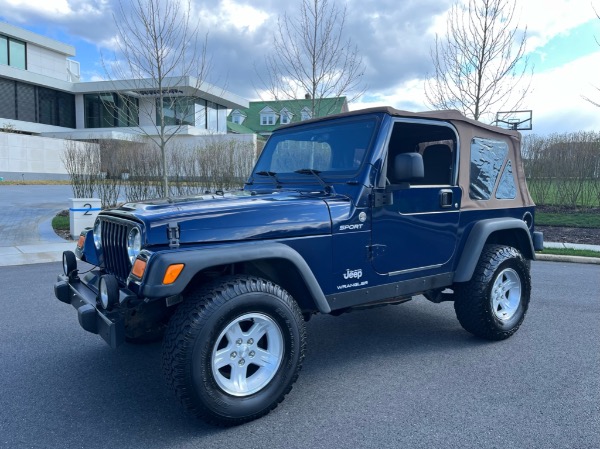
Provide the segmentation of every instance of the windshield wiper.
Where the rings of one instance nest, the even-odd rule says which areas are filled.
[[[281,188],[281,183],[277,177],[277,173],[270,171],[260,171],[255,173],[257,175],[263,176],[267,176],[274,181],[277,189]]]
[[[310,174],[314,176],[319,182],[323,187],[325,192],[327,193],[334,194],[336,193],[332,185],[327,184],[320,175],[321,171],[313,169],[307,168],[301,168],[303,169],[296,170],[295,173],[302,174]]]

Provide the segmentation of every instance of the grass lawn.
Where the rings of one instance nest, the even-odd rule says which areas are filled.
[[[538,252],[538,254],[546,254],[559,255],[572,256],[591,257],[600,258],[600,252],[593,251],[587,250],[581,250],[565,248],[546,248],[542,251]]]
[[[584,213],[578,212],[552,213],[536,211],[535,220],[536,225],[543,226],[583,227],[588,228],[600,228],[600,213]]]
[[[27,180],[23,181],[15,180],[4,180],[0,182],[0,186],[5,185],[71,185],[71,182],[67,180]]]
[[[63,215],[59,214],[54,217],[52,221],[52,225],[53,229],[58,230],[67,230],[67,232],[70,228],[70,218],[68,214],[67,215]]]

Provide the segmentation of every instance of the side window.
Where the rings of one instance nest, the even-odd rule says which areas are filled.
[[[496,199],[512,199],[516,198],[516,185],[514,179],[511,161],[509,160],[505,167],[498,186],[496,193]]]
[[[392,184],[398,183],[394,171],[394,162],[397,155],[404,153],[420,153],[423,159],[424,177],[411,180],[410,185],[452,185],[456,170],[456,147],[457,139],[454,130],[447,125],[415,123],[399,121],[394,124],[388,147],[387,180]]]
[[[423,179],[417,181],[416,184],[421,185],[450,185],[452,182],[452,176],[453,158],[452,145],[447,142],[432,142],[424,145],[420,151],[423,157],[424,173]]]
[[[471,199],[478,200],[487,200],[491,198],[495,186],[508,153],[508,147],[505,142],[481,138],[474,138],[471,143],[470,178],[470,187],[469,194]],[[515,188],[512,176],[512,167],[507,165],[504,171],[503,178],[506,177],[506,181],[503,188],[510,194],[510,182],[512,182],[513,191]]]

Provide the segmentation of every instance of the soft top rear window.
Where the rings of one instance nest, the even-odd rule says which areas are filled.
[[[490,199],[499,175],[508,154],[508,146],[506,142],[495,140],[480,138],[473,138],[471,145],[470,182],[470,187],[469,194],[471,199],[478,200],[486,200]]]

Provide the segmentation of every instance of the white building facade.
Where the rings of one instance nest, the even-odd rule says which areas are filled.
[[[177,141],[189,146],[196,145],[206,136],[224,136],[227,132],[227,110],[248,107],[248,101],[222,89],[190,77],[174,77],[164,80],[162,111],[158,101],[159,91],[150,80],[127,80],[92,82],[81,82],[79,64],[71,58],[76,55],[73,47],[0,21],[0,177],[7,179],[47,179],[66,178],[66,172],[59,161],[64,140],[91,140],[106,139],[131,140],[146,136],[158,135],[161,116],[169,134],[176,133]],[[37,137],[46,139],[36,143]]]

